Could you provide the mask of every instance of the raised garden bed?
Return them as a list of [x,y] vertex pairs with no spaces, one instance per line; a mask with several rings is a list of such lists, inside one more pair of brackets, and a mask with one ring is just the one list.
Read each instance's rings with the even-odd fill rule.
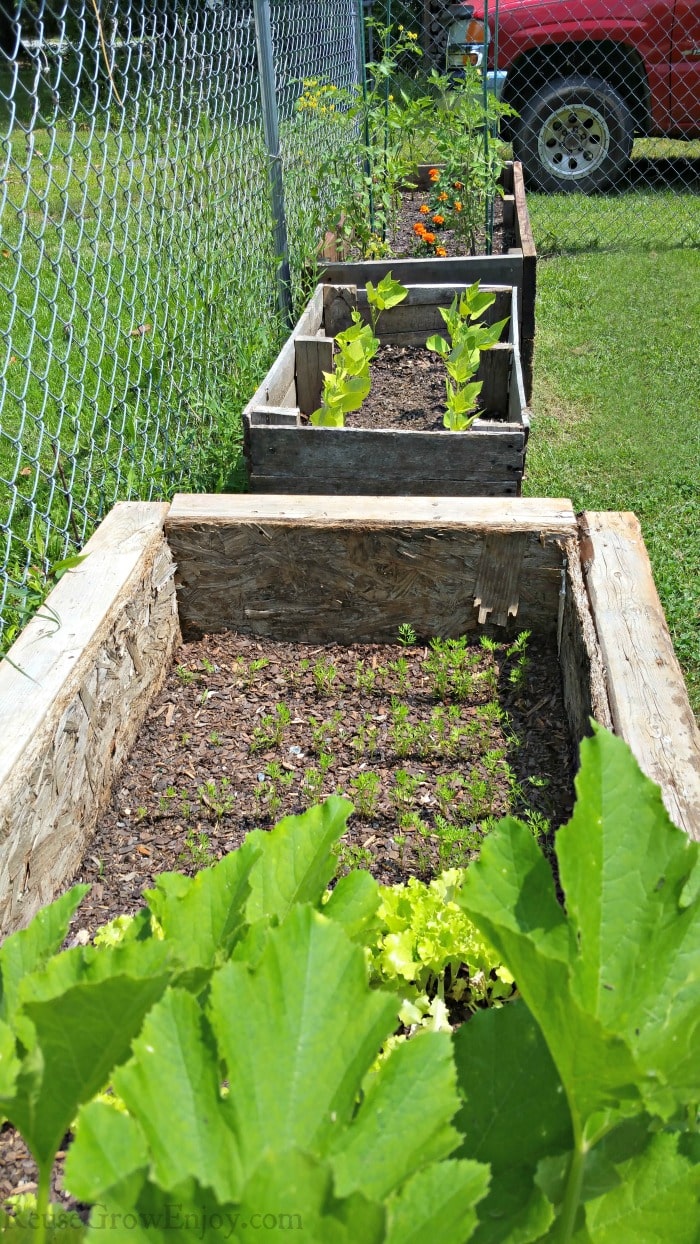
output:
[[[27,627],[0,668],[0,812],[3,835],[0,901],[3,933],[24,924],[75,874],[136,735],[169,670],[181,630],[189,638],[226,630],[293,643],[395,643],[399,625],[409,619],[420,636],[490,635],[511,640],[527,628],[535,641],[558,645],[564,710],[573,742],[582,737],[591,714],[626,738],[643,769],[660,784],[672,819],[695,837],[700,837],[700,740],[652,580],[638,525],[632,515],[588,514],[583,535],[566,501],[415,499],[408,517],[401,499],[182,496],[171,505],[123,503],[115,507],[86,547],[87,559],[61,581],[47,602],[60,627],[38,616]],[[138,841],[127,839],[125,855],[137,852]]]
[[[485,413],[466,432],[412,430],[410,413],[399,427],[352,427],[352,415],[343,428],[313,427],[303,421],[320,405],[323,372],[332,370],[333,337],[350,325],[351,308],[356,304],[366,318],[366,290],[340,286],[319,286],[285,346],[244,412],[245,449],[252,491],[350,495],[355,494],[419,496],[519,496],[529,424],[519,352],[517,289],[509,286],[481,286],[497,295],[482,322],[493,323],[508,317],[503,341],[483,354],[477,378],[484,382],[480,399]],[[428,338],[445,328],[438,308],[447,307],[462,284],[410,286],[404,303],[381,313],[376,334],[384,347],[392,346],[402,351],[419,349],[427,364],[436,357],[423,349]],[[422,416],[417,359],[412,359],[405,401],[408,413],[412,407]]]
[[[442,284],[453,281],[468,284],[478,281],[489,284],[513,285],[518,289],[518,324],[520,335],[524,385],[527,401],[531,398],[534,343],[537,254],[527,206],[522,166],[518,161],[507,163],[501,178],[504,194],[502,202],[504,232],[512,234],[513,244],[503,253],[438,257],[401,257],[377,260],[348,260],[343,256],[333,235],[327,235],[319,261],[320,278],[324,283],[365,285],[369,279],[376,284],[389,270],[404,284]],[[418,184],[424,188],[428,186],[428,166],[422,166],[418,171]]]

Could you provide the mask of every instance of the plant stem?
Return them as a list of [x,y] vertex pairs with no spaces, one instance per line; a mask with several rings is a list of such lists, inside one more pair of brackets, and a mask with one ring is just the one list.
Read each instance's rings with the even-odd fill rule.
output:
[[46,1236],[48,1211],[50,1196],[50,1185],[53,1162],[46,1164],[39,1164],[39,1169],[36,1200],[36,1225],[34,1237],[35,1244],[45,1244]]
[[557,1244],[569,1244],[573,1237],[576,1217],[581,1197],[581,1193],[586,1160],[589,1147],[584,1141],[582,1136],[576,1136],[574,1149],[567,1177],[566,1189],[557,1237]]

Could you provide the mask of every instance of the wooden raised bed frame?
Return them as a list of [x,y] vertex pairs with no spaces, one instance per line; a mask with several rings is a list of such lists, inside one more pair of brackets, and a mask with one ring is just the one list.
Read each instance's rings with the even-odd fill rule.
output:
[[[365,285],[369,279],[375,283],[390,270],[404,284],[443,284],[451,281],[471,284],[475,281],[516,286],[519,292],[519,323],[523,374],[526,398],[530,400],[532,392],[537,260],[537,253],[527,206],[522,164],[516,161],[507,163],[502,175],[504,224],[514,232],[515,244],[506,254],[481,255],[447,258],[434,257],[384,260],[345,261],[332,234],[327,236],[319,260],[319,279],[325,283]],[[429,188],[428,165],[418,169],[418,185]]]
[[[417,496],[515,496],[520,495],[529,425],[519,352],[517,290],[509,286],[482,286],[495,292],[495,301],[482,318],[486,324],[508,317],[505,339],[483,354],[478,376],[483,382],[482,399],[488,411],[498,417],[478,420],[465,432],[313,427],[301,421],[321,405],[322,372],[332,370],[333,337],[351,324],[351,309],[356,305],[366,319],[368,302],[365,288],[320,285],[279,355],[244,412],[244,445],[252,492],[354,495],[363,494]],[[383,343],[423,346],[431,334],[445,330],[438,307],[448,306],[462,285],[412,286],[404,303],[381,314],[376,332]]]
[[178,637],[227,629],[313,643],[394,640],[399,623],[409,619],[419,632],[455,636],[485,627],[502,636],[524,628],[558,637],[566,709],[574,741],[585,733],[591,714],[626,738],[643,769],[660,784],[672,819],[700,840],[700,739],[658,599],[636,518],[629,514],[587,514],[581,534],[570,503],[561,500],[415,499],[408,514],[402,499],[221,496],[177,496],[172,504],[119,503],[86,546],[87,559],[53,589],[44,611],[30,622],[0,667],[0,930],[5,933],[26,924],[74,875],[123,762],[169,666]]

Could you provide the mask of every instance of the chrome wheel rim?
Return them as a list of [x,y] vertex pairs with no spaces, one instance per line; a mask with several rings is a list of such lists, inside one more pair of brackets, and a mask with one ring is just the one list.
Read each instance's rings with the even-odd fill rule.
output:
[[598,169],[605,159],[609,151],[610,139],[608,127],[601,113],[589,105],[574,104],[561,107],[550,115],[541,129],[538,141],[538,152],[541,163],[550,172],[558,177],[574,180],[586,177]]

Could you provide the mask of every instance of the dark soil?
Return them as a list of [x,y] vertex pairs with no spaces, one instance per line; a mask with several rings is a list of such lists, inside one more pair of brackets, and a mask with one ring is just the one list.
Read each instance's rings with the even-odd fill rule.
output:
[[[141,893],[160,872],[173,869],[190,873],[238,846],[252,827],[271,827],[282,815],[295,813],[333,793],[346,794],[359,808],[351,818],[340,866],[365,865],[384,883],[401,882],[414,873],[426,879],[444,867],[468,862],[493,817],[530,810],[556,827],[569,816],[572,804],[572,749],[565,721],[556,654],[550,647],[530,641],[522,680],[517,682],[517,658],[502,643],[494,654],[472,646],[474,691],[466,701],[436,699],[428,670],[430,648],[393,645],[311,646],[256,639],[228,633],[185,645],[151,710],[76,879],[93,885],[76,918],[83,936],[121,912],[134,912],[141,904]],[[392,731],[392,700],[407,709],[410,728],[424,731],[425,741],[399,755]],[[410,822],[400,827],[392,794],[398,769],[417,779],[411,800],[401,812]],[[289,709],[290,723],[282,728],[280,745],[255,746],[266,718],[276,718],[279,704]],[[375,806],[360,816],[356,779],[379,785]],[[440,729],[449,734],[448,726],[462,732],[451,745],[439,743]],[[391,662],[407,661],[408,691]],[[333,757],[324,777],[321,751]],[[316,683],[330,676],[331,686],[319,693]],[[443,815],[449,830],[438,833],[439,815]],[[452,781],[452,796],[438,787]]]
[[[397,225],[390,239],[391,254],[397,257],[423,255],[433,253],[420,244],[413,230],[414,223],[428,220],[428,227],[435,228],[430,222],[430,217],[424,217],[419,211],[420,206],[429,202],[427,190],[403,193]],[[471,254],[486,254],[486,228],[480,228],[475,239],[475,244],[471,248],[468,239],[451,229],[441,227],[436,229],[437,244],[445,248],[448,257],[456,257]],[[515,243],[513,232],[505,228],[503,221],[503,201],[498,195],[494,202],[494,227],[491,251],[495,254],[505,254]]]
[[[372,387],[361,408],[345,417],[346,426],[352,428],[390,428],[409,431],[445,431],[443,420],[445,409],[445,366],[440,357],[421,346],[382,345],[370,366]],[[504,418],[479,408],[479,417]]]

